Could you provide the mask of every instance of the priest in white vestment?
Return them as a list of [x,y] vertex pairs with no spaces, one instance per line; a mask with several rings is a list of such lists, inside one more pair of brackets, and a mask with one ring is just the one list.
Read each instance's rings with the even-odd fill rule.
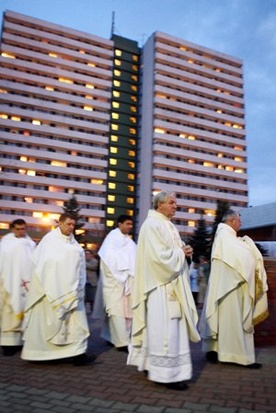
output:
[[258,369],[262,365],[256,362],[254,344],[254,326],[263,320],[268,316],[267,291],[267,279],[262,256],[252,240],[248,236],[236,237],[241,225],[240,214],[230,209],[225,214],[217,229],[212,249],[211,260],[211,269],[208,288],[200,322],[200,333],[203,340],[203,349],[206,353],[207,360],[214,363],[219,362],[233,363],[250,368]]
[[21,328],[23,320],[25,303],[33,270],[32,253],[36,245],[34,241],[26,234],[26,222],[22,219],[16,219],[10,224],[11,232],[2,237],[0,244],[0,342],[4,356],[11,356],[21,349],[22,343],[23,345]]
[[171,221],[176,211],[176,199],[174,193],[163,191],[153,197],[153,210],[148,211],[148,215],[141,228],[138,241],[134,288],[133,293],[133,316],[132,335],[127,364],[137,366],[138,370],[147,372],[148,379],[161,384],[171,389],[184,390],[188,388],[187,382],[192,376],[192,365],[189,341],[199,342],[200,337],[196,327],[198,318],[196,308],[190,287],[187,257],[191,257],[193,251],[191,247],[183,243],[177,229]]
[[33,361],[53,360],[73,358],[73,364],[78,365],[85,364],[93,360],[87,356],[86,352],[90,333],[87,321],[84,300],[86,278],[85,261],[85,254],[83,249],[74,238],[73,234],[75,220],[70,214],[64,213],[59,217],[59,226],[44,236],[36,248],[33,257],[35,266],[25,310],[25,319],[24,344],[21,357],[26,360]]
[[103,323],[102,334],[102,338],[113,344],[119,351],[127,351],[127,347],[129,343],[131,330],[132,319],[131,298],[134,276],[136,252],[137,247],[134,241],[129,236],[133,226],[132,218],[127,215],[120,215],[117,220],[117,228],[110,231],[105,238],[99,250],[98,254],[100,258],[100,276],[97,288],[96,298],[94,307],[93,318],[102,318]]

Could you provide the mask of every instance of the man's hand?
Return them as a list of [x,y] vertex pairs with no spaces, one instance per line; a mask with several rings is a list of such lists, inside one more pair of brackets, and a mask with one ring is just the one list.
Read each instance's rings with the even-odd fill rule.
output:
[[185,257],[191,257],[193,253],[193,249],[190,245],[186,245],[183,247],[183,251],[185,255]]

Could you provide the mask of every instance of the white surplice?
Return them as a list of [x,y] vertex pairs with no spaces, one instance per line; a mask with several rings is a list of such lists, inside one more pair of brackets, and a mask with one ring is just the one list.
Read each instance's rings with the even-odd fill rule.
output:
[[189,380],[192,375],[192,365],[189,344],[189,340],[196,342],[200,340],[196,327],[197,319],[197,312],[189,284],[188,265],[183,252],[183,243],[175,226],[161,213],[151,210],[141,228],[138,241],[136,267],[133,294],[133,321],[131,342],[127,364],[137,366],[139,371],[148,370],[148,378],[153,381],[163,383],[169,383]]
[[22,338],[21,327],[23,319],[26,296],[28,292],[33,269],[32,253],[36,245],[34,241],[28,236],[20,238],[16,237],[12,232],[3,237],[0,243],[0,327],[1,331],[0,338],[0,344],[4,346],[17,346],[22,344]]
[[211,269],[208,287],[200,321],[199,327],[203,342],[203,351],[216,351],[218,355],[218,360],[222,362],[230,362],[245,365],[255,363],[254,336],[254,326],[266,318],[268,314],[267,295],[267,279],[261,254],[251,239],[247,236],[239,238],[234,230],[229,225],[222,223],[218,227],[212,248]]
[[85,258],[84,252],[73,236],[66,236],[61,233],[60,228],[56,229],[45,235],[36,248],[33,256],[35,268],[26,305],[25,316],[24,346],[21,357],[27,360],[48,360],[71,357],[85,353],[87,346],[87,340],[89,336],[89,330],[84,303],[84,290],[86,281]]
[[136,243],[127,235],[122,233],[118,227],[107,235],[98,253],[100,257],[100,274],[94,306],[93,318],[102,318],[103,324],[102,337],[113,344],[116,347],[123,347],[129,344],[132,314],[131,305],[131,293],[134,275],[136,251]]

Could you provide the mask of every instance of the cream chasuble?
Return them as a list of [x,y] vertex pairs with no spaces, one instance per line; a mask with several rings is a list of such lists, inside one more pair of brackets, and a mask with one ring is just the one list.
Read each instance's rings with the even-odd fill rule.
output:
[[149,380],[164,383],[178,382],[190,379],[192,374],[192,368],[189,345],[189,340],[197,342],[200,338],[196,328],[197,319],[197,312],[190,288],[188,276],[188,265],[182,249],[183,243],[175,226],[161,213],[151,210],[140,231],[137,251],[136,270],[133,294],[133,322],[131,342],[127,364],[136,365],[139,371],[147,370]]
[[118,227],[107,235],[98,253],[101,259],[100,264],[100,276],[94,305],[93,318],[101,318],[103,322],[102,337],[106,340],[114,344],[115,347],[123,347],[129,344],[132,314],[131,305],[131,294],[134,276],[136,249],[136,244],[129,236],[122,233]]
[[23,338],[25,341],[21,358],[29,360],[47,360],[70,357],[85,353],[87,346],[87,340],[89,332],[84,303],[84,288],[86,280],[85,257],[83,249],[72,236],[67,237],[61,233],[60,228],[56,229],[45,235],[35,250],[34,257],[35,269],[26,305],[25,320],[25,329]]
[[23,319],[26,296],[28,292],[33,269],[32,254],[36,245],[34,241],[28,236],[17,238],[12,232],[3,237],[0,243],[0,325],[1,331],[0,340],[0,344],[6,346],[17,346],[22,344],[21,339],[21,326]]
[[228,225],[221,222],[218,227],[213,246],[210,277],[204,305],[199,326],[200,332],[203,339],[203,351],[217,351],[219,361],[236,363],[244,365],[255,363],[254,340],[254,326],[268,316],[267,295],[267,279],[261,254],[251,239],[246,236],[242,238],[237,237],[235,231]]

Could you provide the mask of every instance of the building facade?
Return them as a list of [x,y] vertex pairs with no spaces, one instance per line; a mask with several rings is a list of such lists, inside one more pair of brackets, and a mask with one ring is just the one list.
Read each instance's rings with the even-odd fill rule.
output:
[[176,193],[178,204],[176,223],[183,237],[192,233],[199,218],[204,217],[209,224],[213,221],[217,200],[225,200],[238,209],[246,207],[248,202],[247,169],[242,61],[233,57],[204,48],[159,32],[154,33],[141,49],[136,42],[113,34],[109,40],[13,12],[7,11],[4,16],[1,39],[0,120],[1,141],[0,216],[0,230],[4,233],[13,219],[20,217],[25,219],[34,237],[38,239],[55,224],[66,202],[73,196],[78,200],[85,223],[82,230],[93,239],[101,240],[108,229],[113,226],[118,215],[124,212],[134,217],[137,232],[151,205],[152,194],[162,189],[168,189]]

